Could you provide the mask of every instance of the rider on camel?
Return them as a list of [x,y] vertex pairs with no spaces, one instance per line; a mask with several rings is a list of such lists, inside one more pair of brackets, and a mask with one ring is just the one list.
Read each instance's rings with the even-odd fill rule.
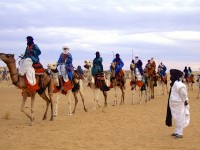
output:
[[63,80],[61,80],[64,85],[63,84],[63,89],[62,93],[65,94],[66,94],[67,90],[70,90],[72,87],[72,80],[74,69],[74,68],[72,64],[72,60],[73,61],[71,53],[69,51],[70,48],[69,47],[64,45],[63,48],[62,46],[63,51],[60,55],[60,56],[57,62],[57,66],[59,67],[59,73]]
[[148,62],[145,67],[145,73],[146,73],[152,76],[152,77],[154,81],[154,86],[157,86],[157,82],[156,73],[155,68],[156,70],[156,64],[153,57],[149,60],[148,61]]
[[158,67],[159,68],[157,69],[161,71],[159,72],[162,78],[164,78],[166,74],[166,70],[167,70],[166,66],[161,62]]
[[103,91],[109,91],[110,89],[106,84],[103,71],[103,64],[102,66],[103,59],[100,55],[100,54],[97,50],[96,55],[96,56],[93,61],[93,65],[91,69],[92,71],[92,76],[94,76],[95,80],[95,84],[99,86],[102,80],[102,87],[100,89]]
[[[27,81],[26,83],[29,88],[29,90],[33,91],[38,90],[37,92],[40,94],[44,92],[42,91],[45,89],[39,89],[38,85],[35,83],[40,79],[38,78],[42,78],[42,76],[36,76],[36,79],[34,74],[43,75],[44,71],[44,69],[40,62],[39,61],[39,56],[41,53],[41,51],[37,45],[33,42],[34,40],[32,36],[28,36],[26,37],[27,41],[27,46],[24,55],[20,58],[22,58],[20,62],[19,70],[19,74],[23,76],[24,75],[26,74]],[[42,83],[37,83],[40,84]]]
[[[116,63],[116,65],[115,76],[119,79],[117,79],[119,82],[119,86],[120,84],[120,80],[122,84],[123,87],[125,83],[125,78],[124,71],[122,69],[124,65],[124,64],[121,58],[120,57],[120,56],[117,52],[116,57],[117,58],[114,58],[112,62]],[[111,82],[110,86],[112,89],[113,86],[112,79],[111,77]],[[110,69],[112,69],[111,67]]]
[[135,55],[135,60],[132,60],[132,63],[135,64],[135,67],[138,68],[139,71],[142,76],[144,73],[142,66],[143,64],[141,60],[140,60],[138,55]]

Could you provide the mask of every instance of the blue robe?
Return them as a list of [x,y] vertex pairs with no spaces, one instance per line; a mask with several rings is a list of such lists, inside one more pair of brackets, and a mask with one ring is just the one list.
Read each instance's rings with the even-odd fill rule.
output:
[[92,69],[92,75],[94,76],[99,73],[102,72],[103,72],[103,68],[102,61],[103,61],[102,57],[98,57],[100,58],[95,58],[93,61],[93,65],[91,69]]
[[[115,57],[115,60],[114,58],[112,62],[115,62],[116,64],[116,74],[118,74],[124,65],[123,61],[119,58],[119,59],[118,61]],[[110,67],[110,69],[111,69],[111,68]]]
[[22,59],[31,58],[31,59],[33,62],[33,64],[35,64],[39,62],[39,56],[41,53],[40,49],[39,48],[35,43],[34,45],[33,43],[32,48],[33,49],[29,50],[29,46],[26,47],[25,53]]
[[61,53],[59,58],[57,62],[58,65],[65,64],[66,71],[68,75],[68,78],[72,81],[73,74],[74,68],[72,64],[73,58],[72,60],[72,55],[70,53],[66,54]]

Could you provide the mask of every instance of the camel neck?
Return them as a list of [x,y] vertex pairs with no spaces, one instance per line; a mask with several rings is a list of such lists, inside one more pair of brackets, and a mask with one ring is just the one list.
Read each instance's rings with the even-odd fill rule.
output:
[[11,62],[7,64],[8,68],[10,72],[11,79],[13,84],[17,86],[17,83],[19,79],[18,70],[17,72],[16,63],[15,62]]

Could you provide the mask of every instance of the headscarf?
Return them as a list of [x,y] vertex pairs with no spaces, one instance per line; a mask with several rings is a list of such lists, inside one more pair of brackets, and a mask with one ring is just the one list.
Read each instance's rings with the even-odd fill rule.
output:
[[96,54],[96,58],[100,58],[100,54],[97,50]]
[[27,41],[27,45],[30,46],[35,43],[32,41],[34,40],[32,36],[28,36],[26,37]]

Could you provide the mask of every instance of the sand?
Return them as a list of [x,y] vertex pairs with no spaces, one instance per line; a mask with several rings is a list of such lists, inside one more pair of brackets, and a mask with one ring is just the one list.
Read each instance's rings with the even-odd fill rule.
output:
[[[168,127],[165,125],[166,109],[168,97],[167,92],[163,95],[159,94],[160,85],[155,88],[155,99],[151,100],[146,103],[142,100],[142,104],[138,104],[138,91],[136,91],[136,95],[134,101],[134,105],[132,105],[132,97],[128,79],[125,92],[125,104],[123,105],[112,106],[114,95],[113,89],[108,92],[108,108],[101,107],[94,111],[93,108],[93,98],[91,89],[88,87],[84,87],[84,92],[85,102],[88,112],[84,112],[81,100],[79,95],[79,102],[76,110],[76,114],[71,116],[67,114],[67,104],[66,97],[62,94],[59,104],[59,112],[54,121],[42,121],[43,114],[45,110],[45,101],[37,95],[35,103],[35,122],[33,126],[28,126],[29,120],[20,110],[21,102],[22,101],[21,90],[16,88],[7,81],[0,81],[0,150],[81,150],[160,150],[177,149],[188,150],[200,150],[200,99],[197,99],[198,86],[194,85],[194,90],[189,92],[191,120],[190,125],[184,129],[184,134],[182,139],[176,139],[170,136],[174,129],[174,127]],[[26,104],[26,110],[30,112],[30,97]],[[103,105],[104,102],[102,93],[100,93],[99,103]],[[74,99],[72,96],[72,107],[74,103]],[[50,110],[48,113],[48,119],[50,119]]]

